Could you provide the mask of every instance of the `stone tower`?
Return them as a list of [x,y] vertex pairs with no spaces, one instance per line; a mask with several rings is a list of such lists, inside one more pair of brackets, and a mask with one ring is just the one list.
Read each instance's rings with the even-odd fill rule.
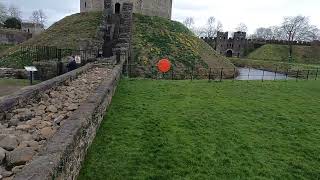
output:
[[[113,12],[114,13],[119,13],[121,12],[123,3],[128,2],[133,3],[134,7],[133,8],[133,12],[151,16],[156,16],[163,17],[169,19],[171,19],[172,11],[172,1],[174,0],[112,0]],[[80,0],[80,12],[98,11],[102,11],[104,8],[104,0]]]
[[224,55],[228,57],[243,57],[246,46],[247,45],[246,32],[235,32],[233,36],[233,38],[228,38],[229,35],[228,32],[219,32],[217,33],[216,44],[216,51],[222,55]]

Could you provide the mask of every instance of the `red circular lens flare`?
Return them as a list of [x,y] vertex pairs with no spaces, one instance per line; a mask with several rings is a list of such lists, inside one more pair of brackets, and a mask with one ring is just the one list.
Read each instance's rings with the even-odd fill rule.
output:
[[158,70],[163,73],[164,73],[168,72],[171,68],[171,64],[169,60],[167,59],[163,59],[159,61],[157,65],[158,66]]

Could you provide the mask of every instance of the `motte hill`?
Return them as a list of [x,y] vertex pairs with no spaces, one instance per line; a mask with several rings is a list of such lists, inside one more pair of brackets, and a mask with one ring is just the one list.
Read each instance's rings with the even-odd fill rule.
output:
[[[146,16],[138,14],[134,14],[133,41],[134,63],[142,67],[145,72],[149,71],[156,63],[160,58],[168,58],[172,61],[174,68],[179,69],[204,68],[224,68],[225,77],[229,77],[233,76],[234,68],[233,64],[227,59],[219,55],[208,45],[203,41],[195,36],[195,35],[179,22],[171,21],[164,18]],[[41,34],[17,46],[11,48],[3,52],[2,55],[10,55],[16,58],[15,54],[22,46],[55,46],[59,48],[78,49],[78,44],[80,40],[94,40],[96,37],[98,27],[102,19],[101,12],[91,12],[89,13],[80,13],[69,16],[66,17],[52,25],[51,27]],[[0,63],[0,66],[13,67],[21,67],[30,63],[30,61],[8,60]]]

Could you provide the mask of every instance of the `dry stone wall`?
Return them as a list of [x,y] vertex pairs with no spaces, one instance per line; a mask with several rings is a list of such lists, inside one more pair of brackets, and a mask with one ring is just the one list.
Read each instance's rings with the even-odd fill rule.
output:
[[33,179],[62,179],[66,180],[71,179],[76,179],[87,150],[94,138],[97,130],[110,103],[121,75],[123,63],[114,67],[110,74],[110,76],[102,81],[97,89],[88,97],[86,101],[79,106],[65,121],[56,134],[46,143],[41,152],[36,155],[31,162],[31,163],[24,167],[22,171],[16,175],[14,179],[18,180]]
[[[86,100],[90,100],[97,90],[102,93],[106,92],[98,90],[101,84],[108,82],[114,77],[110,68],[103,66],[90,64],[80,69],[27,89],[10,97],[7,97],[0,102],[1,115],[0,124],[0,179],[5,178],[12,178],[24,168],[33,158],[36,155],[45,149],[49,141],[64,125],[70,118],[71,124],[75,122],[71,118],[73,113],[79,109]],[[101,97],[93,96],[97,99],[93,102],[102,102],[98,100]],[[81,112],[89,113],[82,109]]]

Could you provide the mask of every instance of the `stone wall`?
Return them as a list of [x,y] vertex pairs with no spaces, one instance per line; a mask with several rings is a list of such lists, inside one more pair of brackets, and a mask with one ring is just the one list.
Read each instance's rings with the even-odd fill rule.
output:
[[5,78],[22,79],[27,79],[28,77],[28,72],[26,70],[22,69],[5,68],[0,68],[0,78]]
[[20,173],[16,175],[14,179],[18,180],[33,179],[37,179],[41,180],[62,179],[66,180],[71,179],[76,179],[77,176],[81,168],[81,164],[85,157],[87,150],[94,138],[97,130],[103,118],[107,108],[110,104],[118,83],[120,79],[123,65],[123,60],[119,65],[115,66],[112,71],[111,77],[102,82],[101,84],[77,110],[67,119],[63,125],[37,156],[33,159],[31,163],[24,168]]
[[[288,41],[282,40],[275,40],[253,39],[247,39],[246,37],[246,33],[242,32],[236,32],[234,33],[234,37],[230,38],[228,32],[218,32],[216,37],[215,38],[209,37],[201,37],[201,39],[205,41],[208,44],[220,54],[225,56],[242,57],[246,56],[250,52],[266,44],[288,45]],[[291,44],[298,46],[310,46],[315,45],[316,41],[312,42],[300,41],[295,41]]]
[[23,42],[31,38],[33,36],[30,33],[24,32],[20,30],[7,28],[0,28],[0,44],[18,44]]
[[25,88],[22,90],[16,93],[9,96],[5,97],[0,100],[0,123],[5,121],[6,119],[7,113],[11,111],[13,108],[17,106],[22,107],[26,106],[30,101],[37,101],[40,97],[41,93],[51,89],[55,87],[59,86],[65,82],[65,81],[74,79],[75,78],[80,74],[84,73],[85,72],[89,69],[93,67],[93,64],[87,64],[87,65],[74,71],[68,73],[49,80],[36,85]]

